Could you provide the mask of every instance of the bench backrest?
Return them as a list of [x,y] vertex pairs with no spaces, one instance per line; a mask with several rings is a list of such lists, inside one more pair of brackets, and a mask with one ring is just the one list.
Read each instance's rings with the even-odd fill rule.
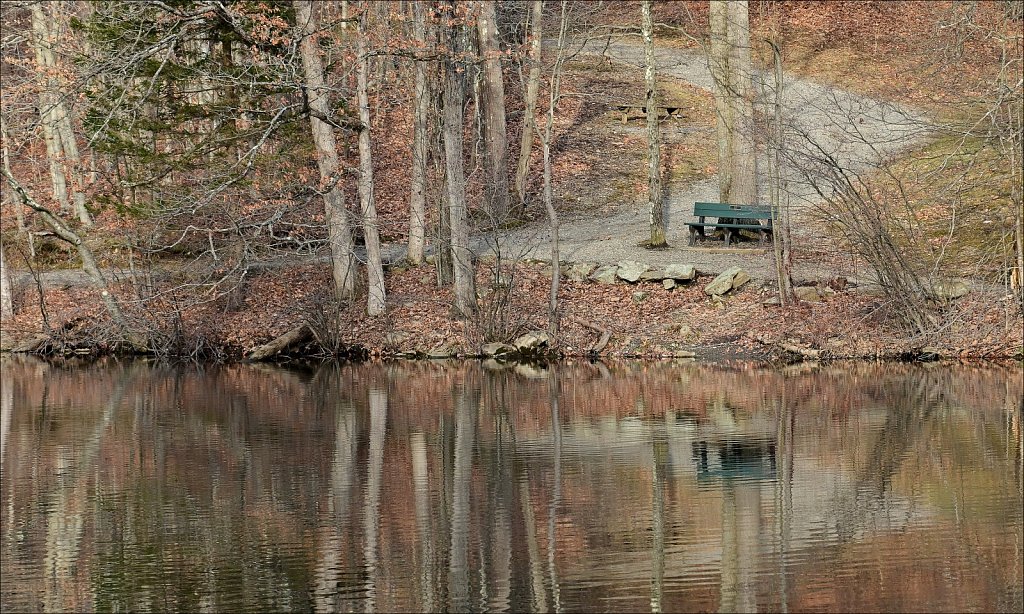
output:
[[770,205],[743,205],[723,203],[695,202],[694,207],[694,216],[729,218],[758,219],[773,219]]

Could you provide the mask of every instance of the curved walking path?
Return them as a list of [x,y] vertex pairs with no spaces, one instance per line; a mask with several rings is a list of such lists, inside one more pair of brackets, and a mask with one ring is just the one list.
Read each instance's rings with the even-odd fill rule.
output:
[[[867,170],[872,164],[914,144],[928,130],[924,116],[911,110],[787,75],[783,89],[783,117],[789,150],[795,157],[812,142],[850,170]],[[717,180],[706,180],[690,184],[668,186],[669,225],[667,250],[647,250],[637,245],[649,237],[649,210],[628,203],[612,216],[561,221],[560,259],[564,262],[590,261],[605,264],[631,259],[656,267],[672,263],[693,264],[702,272],[717,273],[732,266],[741,266],[757,278],[774,277],[773,259],[770,249],[736,249],[721,253],[712,248],[688,248],[688,230],[684,222],[693,221],[692,208],[694,201],[719,201]],[[713,82],[704,54],[691,50],[660,47],[655,50],[658,79],[676,79],[710,91]],[[525,257],[550,260],[547,229],[521,229],[504,236],[501,241],[505,253],[522,252]],[[808,208],[821,201],[812,184],[796,167],[782,164],[795,221],[801,219]],[[644,56],[642,45],[622,41],[609,44],[591,43],[583,53],[603,53],[612,60],[636,68],[639,79],[643,72]],[[799,278],[813,278],[832,272],[819,270],[813,262],[797,263],[794,273]],[[759,72],[755,76],[755,90],[764,86],[767,98],[774,98],[772,78]],[[794,238],[798,250],[802,236],[812,233],[805,224],[794,225]],[[767,183],[761,175],[761,202],[768,202]]]

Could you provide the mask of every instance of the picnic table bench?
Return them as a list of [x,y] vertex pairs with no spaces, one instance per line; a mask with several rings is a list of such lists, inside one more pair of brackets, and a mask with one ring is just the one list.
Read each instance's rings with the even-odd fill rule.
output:
[[[706,228],[720,228],[725,230],[725,246],[729,245],[734,234],[741,230],[749,230],[759,232],[762,244],[772,232],[772,212],[770,206],[762,205],[745,205],[722,203],[695,202],[693,214],[699,221],[686,223],[690,231],[689,245],[694,245],[697,235],[704,239]],[[710,217],[717,218],[718,222],[708,222],[704,220]],[[760,220],[766,220],[767,224],[762,224]]]
[[[642,114],[635,117],[642,117],[646,116],[647,108],[645,104],[621,104],[612,106],[622,113],[622,124],[627,123],[631,113],[638,112]],[[665,117],[678,119],[686,116],[682,113],[683,107],[678,105],[656,105],[659,112],[659,118],[664,111]]]

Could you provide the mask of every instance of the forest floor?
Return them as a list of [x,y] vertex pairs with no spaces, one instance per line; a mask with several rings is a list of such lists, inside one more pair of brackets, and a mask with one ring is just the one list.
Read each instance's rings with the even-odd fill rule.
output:
[[[947,356],[1002,357],[1020,355],[1020,317],[998,289],[976,284],[971,293],[947,307],[938,333],[916,336],[891,323],[890,307],[871,283],[871,271],[838,246],[814,212],[818,200],[797,169],[786,168],[794,212],[795,281],[819,288],[818,298],[786,309],[773,304],[775,271],[772,249],[747,241],[728,249],[713,239],[690,248],[685,222],[691,220],[694,201],[718,201],[709,74],[702,53],[665,45],[657,51],[658,71],[668,95],[691,105],[684,118],[664,120],[670,220],[667,249],[649,250],[639,246],[648,235],[642,119],[625,122],[607,107],[631,92],[619,89],[578,103],[600,108],[578,109],[555,170],[564,179],[557,195],[564,215],[559,234],[562,262],[613,264],[626,259],[650,265],[691,264],[699,271],[697,280],[668,291],[660,283],[608,284],[564,279],[560,290],[561,326],[555,349],[567,355],[586,355],[599,336],[593,325],[609,330],[612,338],[601,354],[613,356],[690,357],[703,361],[736,358],[810,358]],[[323,309],[329,277],[322,260],[288,261],[246,281],[241,297],[210,302],[182,313],[160,339],[186,353],[240,358],[259,345],[305,322],[326,345],[363,347],[372,355],[475,355],[485,341],[506,340],[549,324],[546,309],[551,270],[546,223],[538,219],[511,232],[477,236],[479,315],[466,319],[452,314],[450,289],[437,287],[433,267],[402,265],[404,250],[399,242],[386,246],[389,311],[383,316],[367,317],[360,303],[329,313]],[[924,112],[787,75],[784,115],[791,124],[834,151],[851,168],[867,170],[875,159],[915,146],[928,136]],[[42,272],[49,321],[73,345],[103,325],[86,279],[76,270]],[[621,40],[589,49],[575,59],[575,83],[600,88],[602,76],[640,82],[643,50],[637,41]],[[44,330],[36,289],[26,273],[20,280],[23,309],[2,331],[0,347],[7,349]],[[736,265],[749,273],[753,281],[721,298],[711,298],[702,289],[715,275]],[[516,262],[512,284],[495,284],[493,261],[485,255],[495,247]],[[130,296],[131,274],[112,270],[126,296]],[[142,322],[149,314],[139,307],[128,309]]]

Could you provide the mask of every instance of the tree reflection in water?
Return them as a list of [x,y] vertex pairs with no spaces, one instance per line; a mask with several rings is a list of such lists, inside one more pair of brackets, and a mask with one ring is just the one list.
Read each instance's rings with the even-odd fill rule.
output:
[[866,609],[1022,610],[1021,562],[1024,445],[1021,441],[1020,368],[854,364],[776,369],[739,364],[728,368],[666,363],[623,363],[484,368],[477,363],[329,364],[294,370],[247,366],[205,367],[109,362],[70,367],[4,357],[0,380],[1,607],[5,610],[402,610],[629,611]]

